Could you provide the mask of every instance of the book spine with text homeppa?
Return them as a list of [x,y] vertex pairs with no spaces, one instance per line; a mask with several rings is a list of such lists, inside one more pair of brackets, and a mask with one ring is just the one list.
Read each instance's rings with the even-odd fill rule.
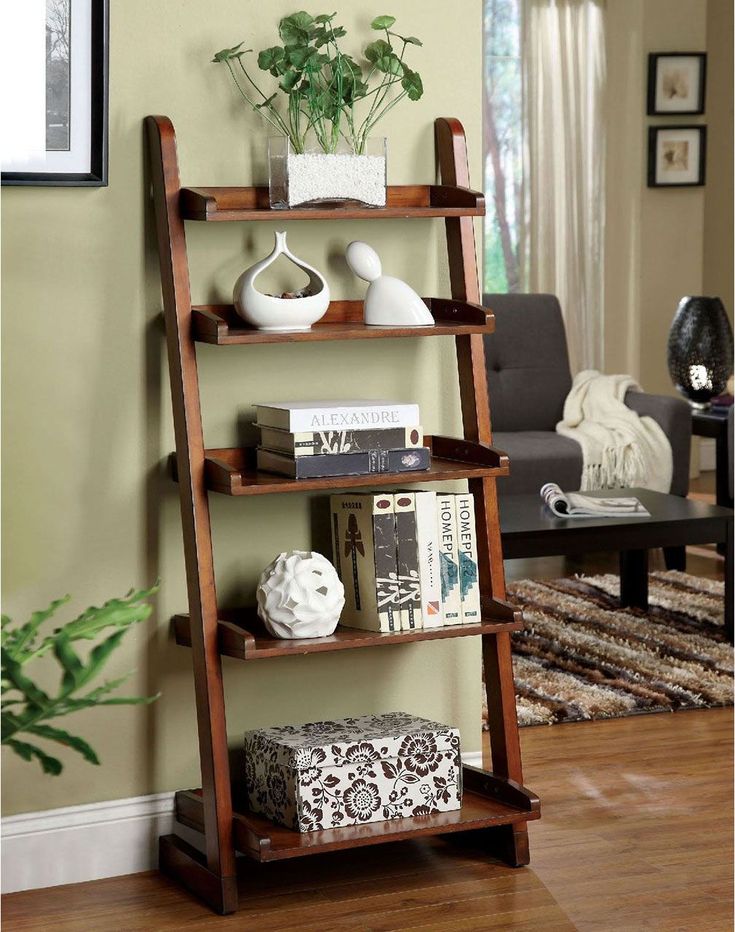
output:
[[315,431],[302,431],[295,433],[268,427],[260,427],[260,447],[296,457],[316,455],[362,452],[370,450],[389,450],[419,447],[423,445],[423,428],[418,426],[391,428],[378,428],[369,430]]
[[[345,589],[345,604],[340,620],[341,625],[377,631],[398,630],[398,620],[395,605],[397,598],[397,586],[392,495],[342,494],[329,497],[332,521],[334,562]],[[376,510],[386,511],[377,523],[373,517]],[[392,552],[392,558],[385,555],[386,545]],[[377,499],[383,499],[384,505],[378,506]]]
[[257,419],[258,425],[278,428],[292,432],[315,430],[337,430],[409,427],[420,422],[418,405],[399,403],[366,403],[336,404],[320,404],[308,407],[299,405],[256,405]]
[[357,453],[315,455],[303,457],[293,457],[261,448],[257,449],[257,465],[258,469],[277,473],[298,479],[309,478],[334,477],[353,475],[367,475],[373,473],[394,473],[428,469],[430,465],[430,450],[426,446],[413,449],[405,449],[386,451],[378,451],[374,450]]
[[479,624],[481,619],[480,597],[474,499],[472,493],[460,493],[455,496],[456,514],[457,541],[462,617],[462,624]]
[[442,627],[441,586],[437,507],[437,497],[435,491],[415,491],[415,505],[417,544],[423,628]]
[[411,492],[401,492],[394,495],[399,589],[399,601],[401,612],[401,630],[414,630],[422,627],[421,595],[417,546],[417,536],[415,502],[415,494]]
[[455,496],[451,493],[437,493],[437,508],[439,532],[442,608],[443,621],[444,625],[458,625],[462,623],[461,597],[460,592],[457,541],[456,535]]

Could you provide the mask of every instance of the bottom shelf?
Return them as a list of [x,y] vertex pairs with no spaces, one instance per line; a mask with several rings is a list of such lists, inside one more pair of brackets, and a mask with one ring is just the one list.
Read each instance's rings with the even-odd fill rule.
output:
[[[238,851],[261,862],[278,860],[355,847],[409,839],[415,837],[470,831],[538,819],[540,815],[539,799],[522,786],[473,767],[463,766],[464,790],[462,806],[459,810],[434,815],[384,821],[307,833],[300,833],[278,825],[237,805],[234,820],[235,845]],[[201,790],[177,791],[175,801],[177,822],[203,832],[203,810]]]

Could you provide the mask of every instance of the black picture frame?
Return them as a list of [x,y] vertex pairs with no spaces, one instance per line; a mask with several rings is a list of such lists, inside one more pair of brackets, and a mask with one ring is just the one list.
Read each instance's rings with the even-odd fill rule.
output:
[[[650,126],[648,134],[648,163],[647,186],[653,188],[667,187],[672,188],[704,186],[706,174],[706,160],[707,126],[702,124],[684,125],[675,125]],[[657,180],[656,174],[658,137],[661,132],[672,131],[696,131],[699,136],[699,154],[696,180],[682,182]]]
[[80,173],[42,172],[2,172],[2,186],[58,186],[81,187],[103,187],[108,185],[108,111],[109,89],[109,0],[91,0],[91,21],[90,26],[91,54],[90,61],[91,65],[90,150],[90,162],[89,171]]
[[[705,110],[706,76],[706,63],[707,55],[703,52],[659,52],[649,54],[648,59],[647,112],[648,116],[666,116],[671,117],[679,115],[685,116],[690,115],[703,115]],[[671,59],[673,58],[696,58],[699,62],[699,82],[697,98],[697,105],[695,109],[684,110],[674,109],[666,110],[656,109],[656,90],[659,65],[662,59]]]

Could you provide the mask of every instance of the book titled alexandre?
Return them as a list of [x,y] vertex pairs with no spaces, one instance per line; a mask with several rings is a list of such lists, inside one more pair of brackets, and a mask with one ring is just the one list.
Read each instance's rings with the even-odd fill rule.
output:
[[311,430],[292,433],[288,431],[269,427],[260,427],[260,447],[295,457],[362,452],[373,450],[389,450],[422,447],[423,443],[423,430],[420,425],[406,427],[362,429],[358,430]]
[[257,469],[265,471],[273,472],[296,479],[366,475],[373,473],[394,473],[429,470],[431,457],[429,448],[425,447],[394,450],[371,450],[355,453],[331,454],[296,457],[259,448],[257,452]]
[[352,401],[326,401],[263,403],[256,405],[257,424],[262,427],[270,427],[295,433],[300,431],[321,430],[362,430],[372,428],[387,428],[412,427],[420,422],[418,404],[373,400],[356,400]]

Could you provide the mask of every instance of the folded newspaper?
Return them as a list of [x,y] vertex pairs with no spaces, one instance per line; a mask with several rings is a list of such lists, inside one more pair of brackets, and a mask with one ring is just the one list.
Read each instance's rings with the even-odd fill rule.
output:
[[546,483],[540,490],[541,498],[550,510],[558,517],[645,517],[650,516],[649,512],[636,497],[596,497],[575,492],[563,492],[556,483]]

